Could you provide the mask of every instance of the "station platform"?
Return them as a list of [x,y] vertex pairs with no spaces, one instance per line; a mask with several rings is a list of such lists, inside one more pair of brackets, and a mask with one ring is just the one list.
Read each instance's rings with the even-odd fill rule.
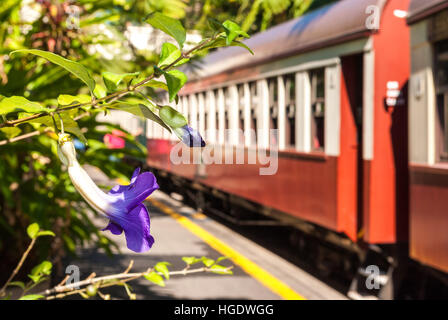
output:
[[[74,264],[80,268],[82,278],[94,272],[99,276],[119,273],[125,270],[129,264],[130,260],[134,260],[133,272],[143,271],[161,261],[171,262],[170,271],[181,270],[186,266],[181,257],[189,256],[215,258],[223,256],[230,257],[219,264],[226,266],[233,266],[233,275],[223,275],[207,273],[174,276],[169,279],[164,287],[149,284],[145,278],[135,280],[130,284],[138,299],[229,299],[248,300],[283,299],[300,300],[307,299],[334,300],[347,299],[347,297],[276,254],[203,214],[198,212],[160,191],[155,191],[146,202],[151,218],[151,234],[156,238],[152,249],[146,253],[137,254],[127,249],[124,234],[115,237],[109,232],[103,233],[118,244],[120,252],[116,252],[113,256],[109,256],[101,249],[90,247],[79,249],[77,258],[66,260],[65,264]],[[112,297],[120,299],[129,299],[123,287],[107,288],[103,292],[110,292]],[[95,223],[102,229],[107,223],[106,219],[96,219]]]

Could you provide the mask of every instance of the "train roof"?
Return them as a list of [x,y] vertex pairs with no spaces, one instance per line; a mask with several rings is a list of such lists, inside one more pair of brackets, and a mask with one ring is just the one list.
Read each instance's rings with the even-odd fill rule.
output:
[[199,62],[199,67],[192,70],[188,70],[192,67],[187,65],[185,70],[188,74],[191,81],[243,67],[265,63],[272,60],[284,58],[307,51],[315,50],[323,47],[337,44],[368,36],[373,32],[366,26],[366,20],[369,14],[366,10],[369,6],[378,6],[381,10],[387,0],[340,0],[295,19],[286,22],[254,35],[250,39],[243,41],[255,52],[253,56],[242,47],[231,47],[220,49],[208,55]]
[[408,12],[408,17],[407,22],[410,24],[417,22],[423,19],[448,7],[448,0],[411,0],[410,6]]

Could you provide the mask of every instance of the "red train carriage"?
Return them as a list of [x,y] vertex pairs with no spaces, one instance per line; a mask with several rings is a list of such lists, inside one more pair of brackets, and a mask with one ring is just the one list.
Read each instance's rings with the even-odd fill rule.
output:
[[[148,165],[167,181],[165,190],[178,185],[200,208],[205,196],[222,200],[221,205],[233,212],[233,204],[254,209],[272,219],[286,222],[305,232],[319,231],[320,236],[338,246],[355,250],[369,263],[369,258],[361,248],[371,244],[375,248],[394,248],[388,254],[404,243],[406,257],[409,234],[408,85],[411,61],[410,31],[405,18],[410,0],[342,0],[294,20],[287,22],[255,35],[245,43],[255,52],[254,57],[240,47],[225,48],[209,55],[189,72],[189,82],[182,90],[177,108],[188,117],[190,125],[200,131],[213,151],[214,162],[180,163],[169,158],[178,152],[177,139],[150,122],[147,127],[148,149]],[[436,148],[441,156],[448,144],[434,144],[436,126],[446,140],[446,124],[433,120],[436,101],[430,84],[432,53],[429,42],[423,37],[432,19],[422,15],[421,4],[432,13],[435,7],[448,1],[415,1],[411,7],[412,37],[412,71],[411,86],[418,85],[410,94],[411,196],[411,251],[414,258],[447,271],[448,255],[446,249],[442,260],[440,250],[447,247],[446,227],[448,219],[443,210],[448,193],[447,167],[434,159]],[[273,156],[278,148],[278,164],[274,175],[260,175],[260,169],[272,166],[258,159],[255,163],[248,163],[255,151],[266,150]],[[448,99],[443,88],[438,88],[437,101],[446,107]],[[441,65],[446,67],[446,45],[441,41]],[[396,262],[386,259],[388,277]],[[232,153],[244,152],[238,164]],[[204,160],[204,152],[189,157]],[[235,161],[226,164],[226,152]],[[351,291],[358,291],[356,278]],[[275,129],[278,135],[270,136],[270,129]],[[425,53],[424,63],[418,61]],[[249,135],[255,129],[256,137]]]
[[448,94],[448,1],[437,0],[421,1],[412,0],[408,20],[410,26],[411,40],[411,65],[409,119],[410,176],[410,254],[412,258],[441,271],[448,272]]

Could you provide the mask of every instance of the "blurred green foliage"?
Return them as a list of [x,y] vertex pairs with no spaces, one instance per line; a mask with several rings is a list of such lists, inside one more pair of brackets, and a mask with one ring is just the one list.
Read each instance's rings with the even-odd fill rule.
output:
[[[84,84],[64,69],[29,55],[18,54],[9,56],[10,51],[26,48],[34,48],[50,51],[67,58],[79,61],[100,75],[102,71],[124,72],[144,69],[158,58],[150,52],[145,55],[134,54],[131,47],[122,45],[125,22],[144,18],[144,11],[128,11],[125,7],[129,1],[76,1],[81,6],[80,19],[81,29],[70,28],[70,15],[69,2],[57,1],[28,1],[29,8],[36,10],[33,22],[24,21],[23,12],[26,1],[16,0],[0,1],[0,94],[7,97],[17,95],[47,105],[55,104],[55,99],[62,93],[72,95],[89,92]],[[57,142],[54,131],[46,131],[36,123],[26,123],[18,127],[4,128],[0,134],[0,141],[22,134],[40,130],[42,134],[13,143],[0,145],[0,228],[1,281],[7,276],[29,242],[25,227],[32,222],[37,222],[46,229],[53,230],[56,235],[55,239],[44,239],[27,262],[30,266],[50,256],[56,267],[66,252],[75,252],[76,246],[89,242],[109,252],[114,246],[91,221],[91,211],[75,190],[57,155]],[[78,152],[81,163],[88,163],[99,168],[111,178],[129,178],[134,168],[122,161],[125,157],[144,162],[146,149],[127,132],[125,138],[127,147],[117,150],[108,149],[103,142],[104,135],[115,129],[124,130],[114,125],[98,122],[92,116],[79,119],[78,124],[87,139],[88,145],[84,152]],[[93,55],[88,52],[88,47],[97,44],[107,44],[121,49],[117,55],[130,54],[135,58],[124,61],[120,59],[108,60],[98,53]],[[102,33],[93,34],[88,30],[103,25],[114,35],[113,40]],[[73,113],[76,118],[86,111],[80,110]],[[119,160],[111,162],[111,156]]]

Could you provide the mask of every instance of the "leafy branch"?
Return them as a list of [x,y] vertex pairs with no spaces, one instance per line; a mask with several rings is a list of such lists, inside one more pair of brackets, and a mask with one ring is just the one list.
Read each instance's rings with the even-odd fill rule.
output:
[[[126,283],[143,277],[152,283],[164,287],[165,283],[163,276],[167,280],[172,276],[186,275],[191,274],[209,272],[214,273],[231,275],[233,266],[227,267],[221,266],[217,264],[219,259],[215,261],[206,257],[196,258],[205,265],[194,269],[190,269],[191,264],[187,264],[184,269],[176,271],[169,271],[167,266],[171,264],[167,262],[159,262],[153,268],[149,268],[143,272],[129,273],[135,261],[131,260],[129,265],[124,272],[117,274],[100,277],[96,277],[96,273],[93,273],[83,280],[69,284],[62,285],[67,281],[67,277],[57,286],[51,289],[48,289],[37,294],[41,298],[48,300],[59,299],[72,295],[78,294],[84,298],[88,298],[98,294],[102,299],[109,300],[111,295],[101,293],[100,289],[115,286],[124,286],[129,298],[133,300],[137,297],[131,291],[130,286]],[[211,260],[214,263],[210,264]]]
[[[54,236],[54,232],[46,230],[41,230],[37,223],[32,223],[27,229],[28,236],[31,238],[31,242],[23,254],[19,262],[5,283],[0,290],[0,297],[5,296],[6,288],[11,285],[19,286],[23,289],[24,293],[30,289],[32,285],[27,286],[22,282],[12,282],[12,281],[22,267],[31,250],[32,250],[35,244],[38,237],[45,236]],[[43,261],[41,269],[34,269],[34,272],[32,272],[31,278],[36,284],[39,283],[40,277],[39,273],[47,273],[41,270],[45,271],[45,261]]]
[[[41,230],[37,223],[33,223],[27,229],[31,242],[8,279],[0,290],[0,298],[9,299],[10,295],[6,295],[6,289],[11,286],[21,287],[22,291],[19,300],[58,299],[77,294],[84,298],[94,297],[98,294],[102,299],[109,300],[111,295],[101,293],[100,289],[115,286],[123,286],[125,289],[130,299],[137,299],[128,283],[129,282],[143,277],[153,284],[164,287],[166,281],[172,276],[186,275],[207,272],[218,274],[231,275],[233,266],[227,267],[218,264],[228,257],[221,257],[215,260],[205,257],[198,258],[194,257],[184,257],[182,258],[186,265],[182,270],[173,271],[169,271],[170,262],[160,262],[148,269],[142,272],[130,272],[134,263],[133,259],[123,273],[116,274],[98,277],[93,273],[83,280],[68,284],[69,276],[68,274],[57,286],[40,292],[36,294],[26,294],[37,285],[47,280],[51,274],[52,266],[51,262],[45,261],[34,267],[28,276],[31,280],[26,284],[21,281],[12,281],[21,269],[30,252],[33,248],[38,238],[42,236],[54,236],[53,231]],[[191,265],[202,263],[203,266],[197,268],[191,269]]]
[[[54,124],[55,130],[59,129],[54,118],[56,114],[60,115],[64,113],[65,120],[61,116],[61,123],[66,121],[70,124],[65,126],[68,132],[72,132],[82,140],[86,141],[77,124],[67,112],[84,107],[88,112],[92,109],[117,109],[129,112],[135,115],[144,117],[158,123],[169,131],[173,130],[182,139],[179,133],[179,127],[173,126],[168,123],[187,123],[187,121],[171,121],[171,118],[165,119],[155,113],[163,107],[151,100],[139,90],[145,86],[168,91],[169,101],[178,100],[178,93],[187,80],[187,76],[181,71],[174,69],[190,60],[193,55],[204,50],[228,46],[240,46],[252,52],[248,47],[237,39],[250,37],[237,24],[228,20],[221,24],[215,20],[211,20],[211,26],[216,30],[212,37],[203,40],[187,51],[181,51],[186,36],[186,32],[178,20],[173,19],[158,13],[153,13],[147,17],[146,22],[159,29],[171,36],[178,42],[180,48],[170,43],[164,43],[159,59],[159,63],[155,66],[152,74],[145,78],[138,78],[139,73],[116,74],[109,72],[103,72],[102,76],[106,89],[95,82],[90,73],[84,66],[78,63],[64,58],[53,53],[35,49],[25,49],[13,51],[10,55],[18,52],[27,53],[42,57],[55,64],[65,69],[84,82],[88,87],[91,93],[90,97],[86,95],[73,96],[63,95],[58,96],[59,107],[44,107],[38,103],[29,101],[22,97],[12,97],[0,99],[0,111],[3,121],[0,125],[0,130],[9,135],[7,140],[0,141],[0,145],[5,144],[38,134],[39,133],[27,134],[17,137],[19,130],[16,126],[28,122],[33,122],[39,125],[44,124],[50,127]],[[118,100],[133,92],[141,94],[146,99],[131,103]],[[7,120],[5,115],[19,111],[19,119]],[[186,117],[176,111],[164,114],[178,119]],[[126,88],[118,91],[118,86],[123,83],[127,83]],[[154,79],[164,76],[166,83]],[[11,132],[6,129],[13,128]]]

